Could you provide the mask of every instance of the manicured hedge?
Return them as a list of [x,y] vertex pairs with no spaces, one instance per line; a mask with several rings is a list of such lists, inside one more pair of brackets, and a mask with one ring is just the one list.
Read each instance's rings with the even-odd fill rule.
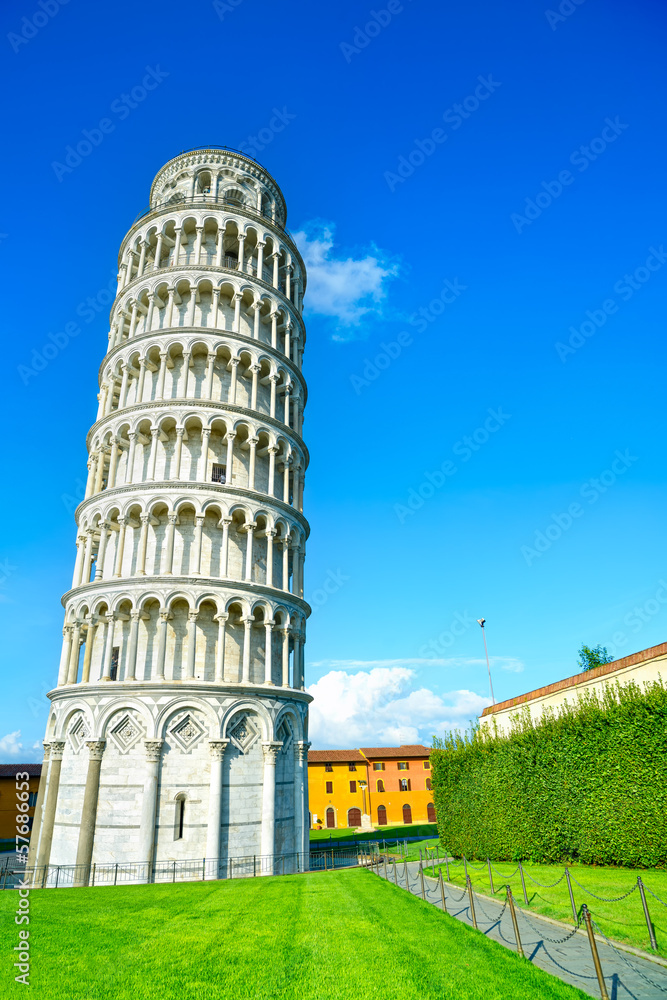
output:
[[435,738],[431,759],[434,796],[441,844],[456,856],[496,860],[571,861],[644,867],[667,865],[667,689],[661,681],[639,688],[636,684],[608,686],[602,695],[587,694],[533,724],[526,709],[519,713],[509,737],[474,728],[468,734],[449,734],[443,741]]

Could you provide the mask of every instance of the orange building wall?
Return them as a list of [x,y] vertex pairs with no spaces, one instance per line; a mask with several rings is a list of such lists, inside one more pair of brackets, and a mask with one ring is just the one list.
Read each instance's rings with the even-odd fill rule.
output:
[[[17,790],[15,776],[10,777],[0,776],[0,840],[9,840],[15,842],[17,834],[17,811],[16,806],[18,801],[16,795]],[[40,777],[29,777],[29,792],[37,794]],[[34,807],[30,807],[27,817],[34,817]],[[20,771],[19,765],[16,771]],[[21,840],[20,844],[25,843]]]
[[[317,816],[319,825],[326,829],[326,810],[330,807],[334,809],[336,824],[335,828],[348,828],[348,809],[356,806],[363,813],[370,813],[372,825],[379,828],[378,806],[385,805],[387,826],[401,825],[405,822],[403,806],[407,804],[411,809],[411,824],[429,823],[428,805],[433,803],[433,792],[426,787],[426,782],[431,776],[428,757],[416,759],[406,759],[408,770],[398,770],[399,760],[394,758],[373,758],[366,763],[356,762],[356,772],[350,772],[348,763],[330,763],[332,770],[327,772],[325,763],[308,763],[309,806],[311,817],[311,826],[315,826],[312,817]],[[399,780],[404,777],[410,781],[410,791],[400,791]],[[360,778],[368,782],[364,803],[359,783]],[[357,790],[354,794],[349,791],[349,782],[352,778],[357,780]],[[384,763],[384,770],[376,771],[372,768],[374,762]],[[326,792],[326,781],[333,782],[333,790],[330,794]],[[377,781],[382,779],[385,791],[377,791]]]
[[[316,815],[326,827],[326,809],[330,807],[334,808],[337,828],[348,828],[348,809],[355,807],[365,813],[362,791],[358,780],[369,781],[365,762],[357,762],[355,771],[349,771],[349,763],[331,763],[332,772],[325,771],[325,763],[308,764],[309,808],[312,817]],[[333,782],[333,793],[326,793],[326,781]],[[356,792],[352,793],[349,789],[350,781],[356,781]]]

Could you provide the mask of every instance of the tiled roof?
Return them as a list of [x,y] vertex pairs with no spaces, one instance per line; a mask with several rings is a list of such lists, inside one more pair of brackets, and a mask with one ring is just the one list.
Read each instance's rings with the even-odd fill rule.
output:
[[338,763],[358,762],[365,763],[365,759],[358,749],[350,749],[348,750],[312,750],[308,752],[308,763]]
[[482,717],[488,717],[500,711],[506,710],[539,698],[547,696],[592,680],[612,674],[625,668],[667,655],[667,643],[663,643],[582,673],[570,677],[497,704],[486,707],[482,713]]
[[378,747],[372,748],[362,747],[361,752],[368,758],[392,758],[401,759],[415,757],[429,757],[432,749],[421,745],[403,745],[399,747]]
[[26,772],[33,777],[40,777],[42,769],[42,763],[35,763],[25,764],[17,763],[15,764],[0,764],[0,778],[14,778],[17,773],[22,772]]

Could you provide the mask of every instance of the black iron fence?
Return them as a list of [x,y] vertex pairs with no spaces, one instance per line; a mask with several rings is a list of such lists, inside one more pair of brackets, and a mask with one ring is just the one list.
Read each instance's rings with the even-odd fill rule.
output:
[[151,864],[139,862],[95,863],[89,865],[51,865],[28,868],[18,863],[14,857],[6,859],[0,869],[0,889],[31,888],[54,888],[92,886],[112,886],[124,884],[141,884],[216,880],[325,871],[358,866],[361,862],[359,852],[352,848],[334,849],[273,855],[252,855],[211,859],[160,861]]

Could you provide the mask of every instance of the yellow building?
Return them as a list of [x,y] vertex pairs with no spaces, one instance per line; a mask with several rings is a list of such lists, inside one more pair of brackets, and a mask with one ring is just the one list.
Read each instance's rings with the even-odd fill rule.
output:
[[370,829],[380,826],[435,822],[436,817],[431,788],[429,748],[421,745],[404,745],[399,747],[365,748],[338,750],[310,751],[308,755],[308,777],[310,820],[311,828],[353,828]]
[[[16,817],[24,813],[17,810],[18,797],[17,792],[21,792],[21,798],[28,804],[27,819],[27,826],[32,827],[34,812],[42,764],[0,764],[0,840],[3,850],[7,850],[16,845],[17,828],[18,822]],[[17,782],[17,775],[22,775],[28,774],[27,782],[22,776]],[[28,798],[24,800],[24,794],[27,790]],[[24,841],[18,842],[21,846]]]

